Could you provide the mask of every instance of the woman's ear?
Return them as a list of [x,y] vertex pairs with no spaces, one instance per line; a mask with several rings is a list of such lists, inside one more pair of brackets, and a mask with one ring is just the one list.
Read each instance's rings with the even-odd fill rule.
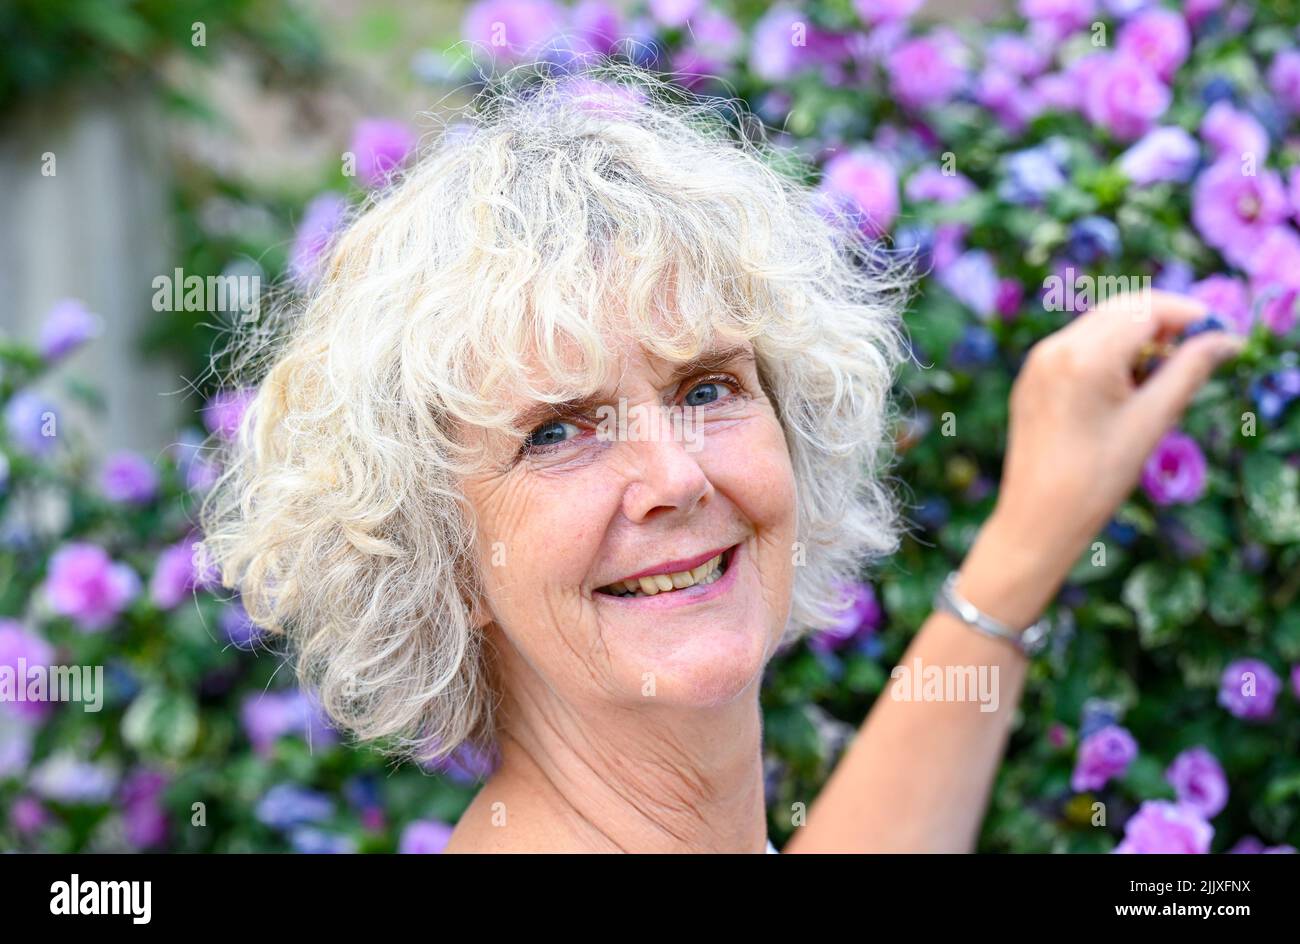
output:
[[482,628],[491,621],[491,615],[486,605],[483,601],[480,595],[474,594],[470,602],[471,622],[472,627],[477,630]]
[[477,630],[481,629],[492,620],[492,615],[482,592],[478,581],[471,581],[469,585],[462,587],[462,599],[470,613],[470,625]]

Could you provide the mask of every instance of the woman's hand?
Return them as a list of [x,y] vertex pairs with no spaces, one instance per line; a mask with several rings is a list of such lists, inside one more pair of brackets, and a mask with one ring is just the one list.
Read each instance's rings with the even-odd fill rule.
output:
[[[962,594],[983,611],[1009,625],[1023,628],[1038,617],[1086,546],[1135,485],[1145,460],[1217,364],[1240,349],[1242,341],[1221,332],[1202,333],[1184,341],[1144,384],[1134,383],[1130,371],[1144,344],[1173,339],[1207,313],[1203,305],[1173,293],[1155,292],[1118,298],[1087,313],[1034,347],[1013,388],[1008,448],[998,502],[962,566],[958,581]],[[972,631],[946,612],[935,612],[923,626],[898,664],[990,669],[999,701],[993,712],[965,700],[880,698],[785,852],[911,851],[972,851],[1024,681],[1027,661],[1005,643]]]
[[[987,604],[992,615],[1004,614],[1013,624],[1031,621],[1051,597],[1069,569],[1137,483],[1146,459],[1217,365],[1240,351],[1244,339],[1221,331],[1204,332],[1179,343],[1167,360],[1143,383],[1134,383],[1131,370],[1145,344],[1170,341],[1208,313],[1204,305],[1185,296],[1155,290],[1115,297],[1033,346],[1012,390],[1007,451],[997,506],[962,571],[961,582],[977,606]],[[1026,599],[998,600],[1008,587],[988,575],[992,569],[1014,573],[1019,562],[1039,591]]]

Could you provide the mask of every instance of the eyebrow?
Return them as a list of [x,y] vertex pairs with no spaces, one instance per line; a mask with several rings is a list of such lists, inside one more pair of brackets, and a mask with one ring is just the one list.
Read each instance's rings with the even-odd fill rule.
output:
[[[585,414],[614,399],[614,392],[600,391],[592,395],[575,398],[556,403],[538,402],[523,409],[516,417],[515,423],[527,433],[544,421],[561,417]],[[669,383],[675,384],[692,375],[717,369],[738,363],[755,361],[755,353],[749,345],[737,345],[729,347],[714,349],[674,367],[668,378]]]

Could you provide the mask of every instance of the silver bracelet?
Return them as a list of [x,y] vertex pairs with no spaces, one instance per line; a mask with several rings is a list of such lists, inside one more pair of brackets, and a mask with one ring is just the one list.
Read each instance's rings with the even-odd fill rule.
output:
[[1049,620],[1044,616],[1022,631],[1015,631],[984,613],[958,593],[956,587],[958,576],[957,571],[951,571],[936,594],[934,601],[935,607],[949,613],[972,628],[987,635],[1010,643],[1027,657],[1033,657],[1043,650],[1047,644],[1051,626]]

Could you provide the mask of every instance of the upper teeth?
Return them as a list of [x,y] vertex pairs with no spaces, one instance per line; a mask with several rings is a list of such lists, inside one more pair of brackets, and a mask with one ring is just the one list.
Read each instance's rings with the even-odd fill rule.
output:
[[648,596],[701,584],[711,583],[720,577],[722,556],[721,554],[691,570],[668,574],[661,574],[616,582],[600,589],[615,594],[638,593]]

